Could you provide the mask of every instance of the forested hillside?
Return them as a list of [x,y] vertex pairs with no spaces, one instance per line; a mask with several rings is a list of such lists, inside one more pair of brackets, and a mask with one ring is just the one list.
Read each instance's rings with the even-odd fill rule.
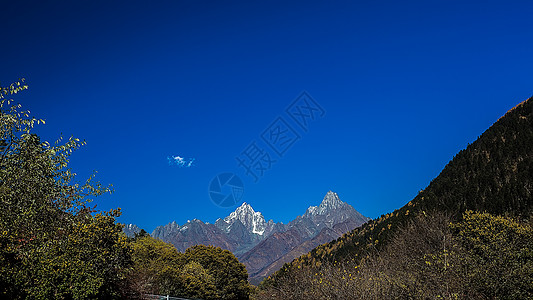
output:
[[401,208],[369,222],[334,241],[320,246],[290,263],[262,283],[263,288],[282,286],[286,279],[304,269],[319,267],[324,264],[349,261],[360,262],[362,257],[368,257],[370,252],[383,250],[399,233],[411,224],[418,216],[444,214],[453,222],[463,221],[463,214],[468,210],[506,216],[522,221],[529,219],[533,210],[533,101],[531,97],[509,111],[487,130],[474,142],[456,155],[433,181],[411,201]]

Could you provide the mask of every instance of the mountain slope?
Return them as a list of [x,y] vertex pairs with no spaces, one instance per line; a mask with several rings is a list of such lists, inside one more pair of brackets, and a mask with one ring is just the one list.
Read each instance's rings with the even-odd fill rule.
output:
[[[315,236],[311,239],[305,241],[294,247],[288,252],[263,268],[250,274],[250,283],[255,285],[259,284],[261,280],[278,270],[285,264],[290,262],[299,257],[309,252],[318,246],[335,240],[351,230],[361,225],[361,222],[355,222],[352,220],[346,220],[346,221],[335,225],[331,228],[325,227]],[[263,247],[267,249],[269,247]]]
[[448,213],[459,219],[465,210],[486,211],[493,214],[505,214],[521,218],[528,218],[533,211],[533,100],[530,98],[509,111],[481,135],[478,139],[456,155],[433,181],[411,201],[403,207],[378,219],[373,220],[333,241],[322,245],[303,255],[277,272],[264,284],[274,284],[292,272],[298,272],[296,266],[303,267],[316,264],[320,262],[360,257],[366,254],[367,247],[371,246],[380,249],[395,235],[397,229],[418,214],[428,211],[439,211]]
[[273,262],[281,258],[285,254],[301,244],[306,240],[302,234],[295,229],[291,229],[285,232],[279,232],[275,233],[257,245],[251,250],[239,257],[239,261],[246,265],[250,278],[253,278],[266,267],[267,267]]
[[358,227],[354,225],[348,228],[351,228],[341,232],[326,227],[317,235],[311,239],[301,243],[297,246],[293,248],[284,255],[280,257],[260,270],[250,274],[250,283],[256,285],[260,283],[262,279],[268,276],[281,268],[284,264],[292,261],[296,258],[302,255],[307,253],[316,247],[320,245],[331,241],[336,239],[346,232],[352,229]]
[[182,226],[178,226],[175,222],[169,224],[163,227],[159,227],[155,229],[151,236],[172,244],[180,251],[183,252],[188,248],[197,245],[211,245],[232,251],[237,251],[239,247],[239,242],[233,239],[216,226],[212,224],[205,223],[200,220],[195,219],[188,222]]
[[333,240],[339,237],[344,233],[357,227],[369,220],[358,212],[350,205],[342,201],[336,193],[329,191],[324,198],[319,206],[310,206],[303,215],[298,217],[287,225],[288,230],[281,232],[277,232],[268,237],[245,254],[238,257],[241,262],[246,265],[250,276],[250,280],[253,284],[257,284],[265,277],[269,275],[280,266],[292,260],[302,254],[325,242]]

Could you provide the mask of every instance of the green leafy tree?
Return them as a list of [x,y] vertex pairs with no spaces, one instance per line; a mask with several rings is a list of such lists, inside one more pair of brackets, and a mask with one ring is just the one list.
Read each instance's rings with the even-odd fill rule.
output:
[[235,256],[229,251],[214,247],[200,245],[189,248],[185,253],[180,253],[175,247],[160,240],[147,236],[137,238],[132,242],[134,267],[130,276],[131,284],[139,294],[150,293],[192,298],[199,298],[207,300],[214,299],[249,299],[250,287],[247,280],[248,275],[243,264],[239,263]]
[[22,80],[5,88],[0,86],[0,272],[0,297],[12,299],[63,299],[114,298],[122,296],[125,270],[129,267],[129,247],[121,231],[123,226],[115,224],[115,218],[120,212],[114,211],[93,216],[95,211],[87,206],[92,198],[112,190],[94,181],[94,174],[83,183],[74,182],[74,174],[68,166],[71,153],[85,143],[71,137],[64,143],[60,138],[53,146],[48,142],[42,142],[38,136],[32,132],[35,126],[45,121],[31,117],[29,111],[21,110],[21,105],[8,98],[26,89],[27,85]]
[[222,248],[211,246],[197,245],[186,250],[185,255],[188,261],[194,261],[199,263],[203,268],[207,270],[214,280],[215,285],[221,299],[248,299],[251,289],[248,280],[248,275],[245,266],[237,260],[237,259],[230,251],[220,249]]
[[185,264],[185,259],[183,254],[178,251],[175,247],[160,240],[148,236],[135,239],[132,243],[134,267],[130,275],[131,286],[139,293],[169,294],[175,296],[179,296],[179,293],[182,289],[182,283],[179,276],[181,266]]
[[74,225],[66,238],[52,239],[47,240],[41,247],[33,248],[24,261],[23,268],[26,277],[34,278],[35,282],[27,288],[32,298],[49,299],[63,299],[118,298],[122,296],[122,291],[129,287],[123,286],[125,277],[124,266],[129,265],[130,254],[126,236],[121,233],[122,226],[115,223],[115,217],[119,215],[117,210],[109,213],[100,213]]
[[182,267],[180,274],[180,279],[182,286],[181,294],[186,297],[193,298],[200,298],[206,300],[216,299],[220,299],[220,296],[217,291],[214,278],[209,273],[202,265],[195,261],[191,261]]

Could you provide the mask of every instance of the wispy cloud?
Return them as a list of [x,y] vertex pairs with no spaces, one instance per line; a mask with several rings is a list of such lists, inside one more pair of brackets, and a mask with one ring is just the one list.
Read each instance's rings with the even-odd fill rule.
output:
[[186,158],[179,156],[168,156],[167,158],[170,166],[176,166],[182,168],[188,168],[194,166],[194,163],[195,159],[193,158]]

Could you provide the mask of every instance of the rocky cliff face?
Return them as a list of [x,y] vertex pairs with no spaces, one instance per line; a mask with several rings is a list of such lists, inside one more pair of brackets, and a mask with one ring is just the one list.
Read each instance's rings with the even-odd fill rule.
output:
[[245,227],[248,231],[254,234],[263,235],[265,231],[268,224],[265,220],[261,212],[255,212],[251,206],[245,202],[227,217],[222,220],[225,222],[218,222],[219,226],[225,227],[230,226],[237,221],[240,221]]

